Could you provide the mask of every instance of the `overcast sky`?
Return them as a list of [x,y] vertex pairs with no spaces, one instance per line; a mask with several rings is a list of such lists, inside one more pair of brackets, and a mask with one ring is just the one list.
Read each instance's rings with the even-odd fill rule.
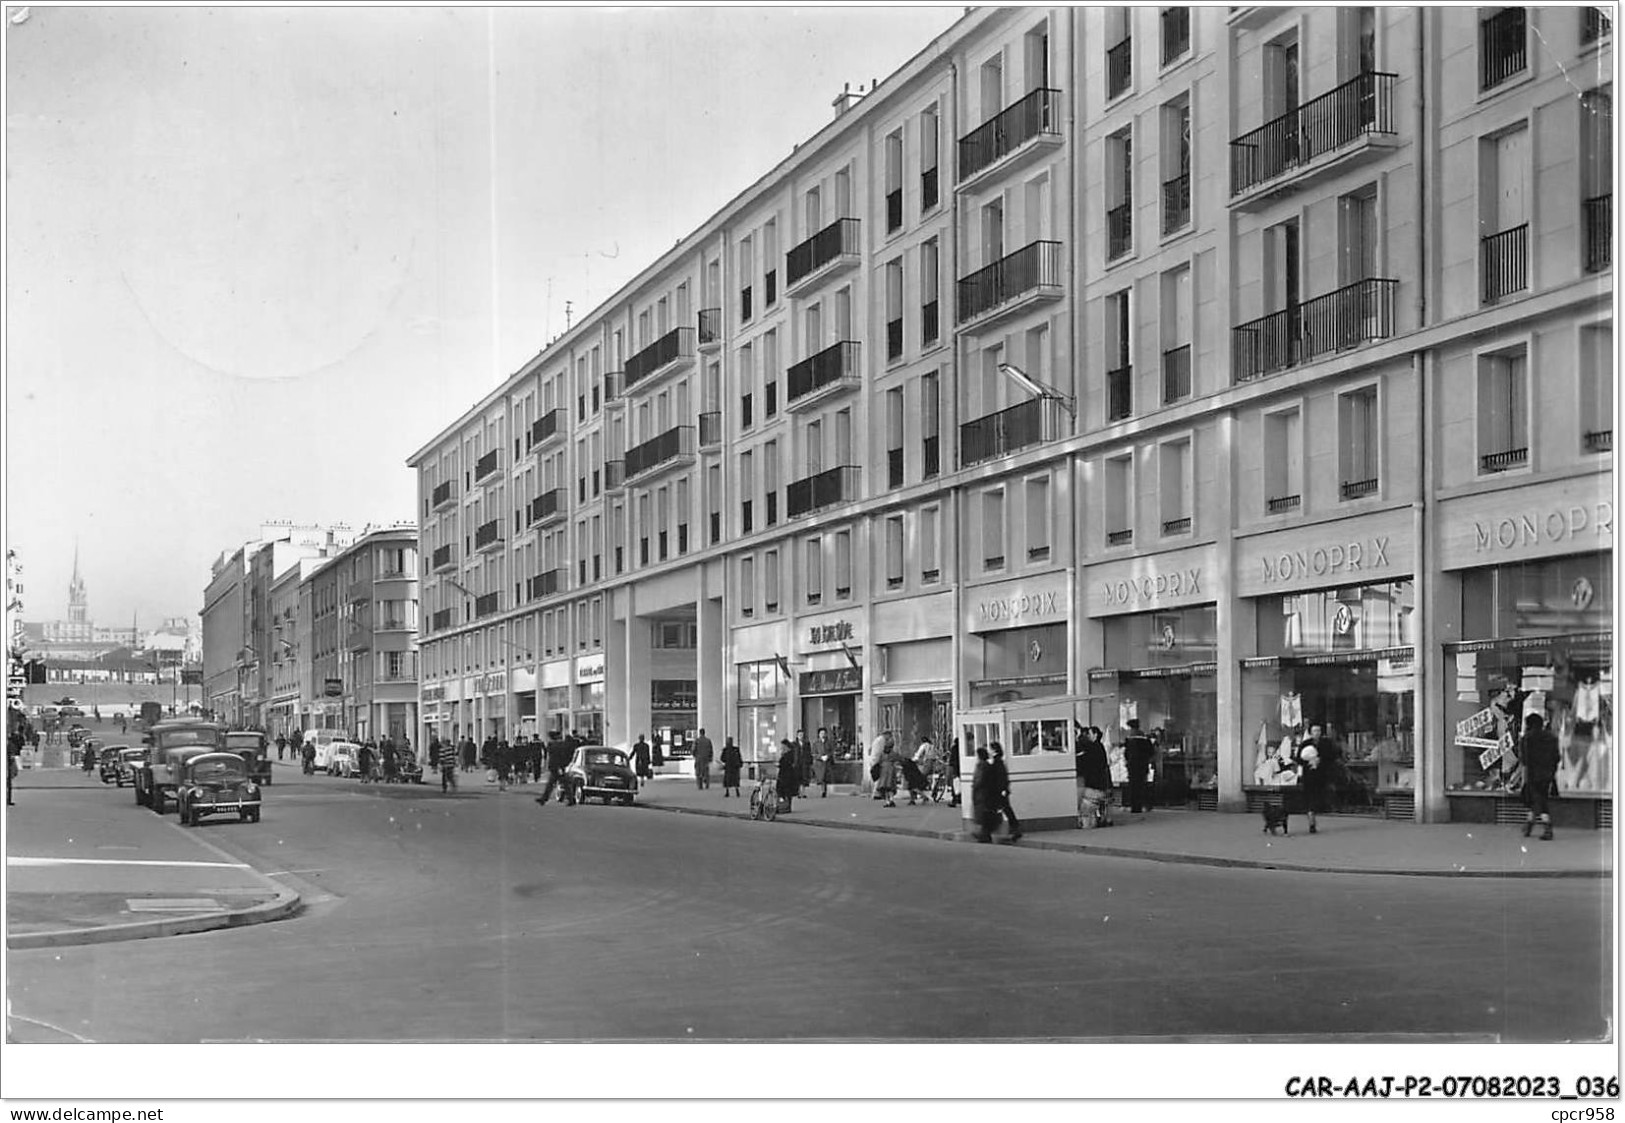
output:
[[963,8],[369,9],[33,8],[6,24],[6,539],[25,567],[25,619],[63,619],[76,539],[93,621],[118,625],[198,612],[212,559],[255,535],[262,520],[362,524],[412,518],[415,489],[405,458],[565,328],[565,301],[580,318],[826,123],[839,90],[888,76],[961,15]]

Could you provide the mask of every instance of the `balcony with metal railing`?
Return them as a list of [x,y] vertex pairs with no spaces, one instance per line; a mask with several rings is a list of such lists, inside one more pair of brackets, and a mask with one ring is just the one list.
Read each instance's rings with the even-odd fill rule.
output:
[[1583,434],[1583,446],[1586,453],[1608,453],[1612,451],[1612,428],[1604,430],[1590,431]]
[[530,501],[527,508],[527,525],[539,527],[563,520],[568,515],[566,491],[562,488],[556,488],[543,492]]
[[676,327],[627,360],[625,372],[625,386],[627,393],[644,390],[669,377],[692,366],[695,356],[694,329],[687,327]]
[[1163,536],[1175,536],[1188,533],[1192,530],[1193,521],[1190,515],[1162,521],[1161,530]]
[[1342,481],[1340,485],[1340,494],[1342,499],[1348,500],[1361,498],[1376,494],[1379,489],[1379,479],[1375,477],[1349,481]]
[[1481,246],[1482,303],[1493,304],[1514,293],[1528,290],[1528,222],[1519,226],[1482,237]]
[[442,631],[452,626],[455,610],[450,608],[435,611],[431,618],[431,631]]
[[1163,352],[1162,357],[1163,387],[1163,404],[1170,404],[1188,397],[1192,392],[1191,369],[1191,344],[1186,344]]
[[[722,343],[722,310],[719,308],[701,309],[697,316],[697,343],[701,352],[710,352],[719,349]],[[748,310],[742,318],[749,319]]]
[[559,594],[565,590],[567,581],[566,571],[562,568],[556,568],[528,577],[526,583],[526,597],[531,601]]
[[698,441],[701,451],[716,451],[720,449],[723,433],[721,411],[707,411],[698,414]]
[[1520,6],[1504,8],[1480,21],[1479,44],[1480,70],[1480,91],[1488,91],[1502,84],[1510,78],[1526,70],[1528,65],[1527,18],[1526,8]]
[[1165,236],[1190,225],[1191,220],[1191,198],[1190,177],[1188,172],[1164,182],[1162,186],[1162,232]]
[[1106,373],[1107,405],[1107,422],[1114,422],[1126,419],[1133,414],[1133,365],[1124,365]]
[[1056,439],[1064,434],[1061,420],[1062,410],[1059,403],[1053,399],[1035,397],[1012,406],[960,424],[960,466],[966,467],[1007,455],[1038,444]]
[[438,511],[444,507],[449,506],[454,502],[455,498],[452,481],[447,480],[434,487],[431,494],[431,506],[433,510]]
[[482,553],[495,548],[500,548],[504,543],[502,536],[502,521],[498,519],[493,519],[476,528],[474,539],[474,548],[477,553]]
[[1496,473],[1526,466],[1528,462],[1528,447],[1522,447],[1480,455],[1480,471],[1487,473]]
[[1301,506],[1301,494],[1292,494],[1268,498],[1266,502],[1266,509],[1268,514],[1278,514],[1298,510]]
[[793,519],[832,505],[856,500],[859,496],[860,470],[857,466],[839,466],[790,483],[786,489],[786,503],[787,517]]
[[1396,74],[1367,71],[1303,105],[1231,141],[1231,204],[1244,210],[1333,170],[1380,157],[1399,145],[1392,103]]
[[605,490],[610,493],[614,493],[624,490],[626,483],[625,463],[623,459],[610,459],[605,462],[604,470]]
[[431,558],[431,567],[435,572],[454,567],[456,563],[453,546],[445,545],[434,549]]
[[624,407],[626,403],[625,371],[612,371],[606,373],[604,377],[604,405],[606,409],[612,410]]
[[791,366],[786,372],[786,409],[792,412],[803,411],[832,396],[862,388],[861,344],[855,341],[840,341]]
[[1106,51],[1107,96],[1108,100],[1118,97],[1128,89],[1132,82],[1132,36],[1127,36]]
[[493,614],[501,610],[501,592],[492,592],[475,597],[474,608],[474,614],[476,619]]
[[1394,298],[1398,280],[1369,278],[1233,328],[1232,335],[1232,382],[1244,382],[1294,367],[1325,354],[1348,350],[1370,341],[1392,337],[1394,327]]
[[1587,5],[1582,8],[1582,17],[1581,40],[1582,44],[1594,43],[1611,33],[1611,16],[1598,5]]
[[957,143],[958,156],[957,179],[960,186],[969,186],[985,177],[1024,166],[1038,154],[1058,148],[1063,142],[1060,117],[1062,99],[1061,90],[1041,88],[1033,91],[959,139]]
[[473,474],[473,482],[478,483],[489,477],[498,470],[500,459],[500,450],[494,449],[479,458],[476,462]]
[[956,281],[957,313],[958,326],[963,329],[973,324],[983,327],[1027,309],[1036,303],[1058,300],[1063,296],[1064,267],[1061,242],[1036,241]]
[[694,463],[696,450],[696,427],[692,425],[679,425],[628,449],[624,457],[626,480],[642,483],[659,475]]
[[1106,213],[1107,239],[1107,260],[1112,261],[1129,253],[1132,248],[1132,221],[1133,205],[1131,200],[1109,209]]
[[567,425],[566,411],[561,408],[556,408],[543,414],[532,424],[529,435],[532,449],[552,439],[563,435]]
[[1190,10],[1188,6],[1166,7],[1161,11],[1162,63],[1165,67],[1189,51],[1190,47]]
[[1108,546],[1118,546],[1131,545],[1134,540],[1134,532],[1132,528],[1125,528],[1108,531],[1107,542]]
[[796,296],[831,278],[857,267],[861,261],[860,220],[853,218],[840,218],[789,250],[786,256],[786,294]]
[[1608,268],[1611,264],[1612,223],[1611,218],[1611,192],[1584,200],[1582,206],[1585,246],[1584,268],[1588,272],[1597,272]]

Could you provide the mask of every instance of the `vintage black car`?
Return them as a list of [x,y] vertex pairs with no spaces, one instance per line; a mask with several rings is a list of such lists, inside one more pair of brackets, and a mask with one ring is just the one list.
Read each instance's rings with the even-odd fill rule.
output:
[[624,805],[632,805],[637,787],[637,780],[627,754],[620,749],[603,746],[583,746],[577,748],[566,770],[564,781],[567,801],[573,803],[596,797],[607,805],[613,798]]
[[207,815],[236,813],[241,821],[259,822],[261,815],[261,790],[249,775],[249,764],[239,752],[207,752],[184,759],[180,764],[176,793],[177,808],[183,825],[195,826]]
[[124,754],[131,751],[140,752],[144,750],[133,750],[128,746],[121,744],[102,746],[98,751],[97,761],[99,777],[104,784],[115,784],[120,787],[131,781],[132,773],[129,765],[124,758]]
[[225,731],[223,726],[213,723],[185,720],[159,722],[144,737],[151,748],[151,753],[146,763],[135,770],[136,802],[162,814],[175,792],[179,776],[179,763],[185,757],[225,749]]
[[227,750],[241,754],[249,767],[249,775],[257,784],[268,785],[272,783],[272,763],[269,755],[270,745],[266,734],[256,731],[227,731],[226,736]]

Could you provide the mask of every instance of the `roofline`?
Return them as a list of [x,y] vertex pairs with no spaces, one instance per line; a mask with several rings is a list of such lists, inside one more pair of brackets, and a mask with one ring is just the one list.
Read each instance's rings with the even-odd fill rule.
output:
[[1012,11],[1001,7],[969,7],[957,21],[936,36],[878,84],[853,107],[829,120],[807,140],[793,146],[792,151],[719,208],[689,235],[679,238],[672,247],[584,316],[579,324],[553,339],[472,406],[406,458],[406,465],[414,469],[460,427],[508,393],[514,384],[561,354],[567,354],[584,333],[601,326],[605,312],[630,297],[638,288],[689,253],[706,238],[788,176],[788,170],[797,163],[810,163],[847,128],[855,126],[866,116],[881,112],[874,107],[893,101],[894,79],[910,79],[938,57],[948,54],[955,42],[966,34],[970,21],[989,22]]

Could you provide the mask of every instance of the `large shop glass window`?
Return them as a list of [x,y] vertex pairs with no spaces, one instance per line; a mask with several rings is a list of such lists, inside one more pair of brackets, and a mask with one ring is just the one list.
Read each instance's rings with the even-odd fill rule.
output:
[[1123,615],[1104,621],[1105,669],[1090,672],[1091,722],[1102,727],[1113,746],[1120,746],[1128,719],[1136,719],[1155,745],[1154,782],[1158,803],[1175,804],[1188,800],[1194,790],[1214,790],[1217,779],[1217,611],[1212,605],[1179,610]]
[[1055,624],[1035,627],[1003,630],[966,637],[966,653],[973,706],[995,705],[1006,702],[1056,696],[1065,693],[1067,681],[1067,624]]
[[788,680],[786,672],[778,660],[766,660],[738,665],[738,742],[746,761],[775,761],[778,757],[778,741],[791,734],[781,731],[787,729],[787,710]]
[[1334,742],[1332,798],[1335,809],[1355,811],[1376,807],[1380,793],[1414,791],[1415,665],[1415,603],[1413,582],[1406,580],[1264,598],[1257,601],[1258,658],[1245,660],[1242,667],[1242,710],[1247,763],[1243,783],[1266,786],[1281,782],[1272,761],[1320,724],[1323,738]]
[[1485,568],[1462,575],[1462,634],[1473,639],[1445,647],[1446,719],[1452,743],[1446,755],[1445,787],[1451,791],[1517,792],[1523,782],[1516,744],[1528,713],[1541,713],[1558,739],[1561,755],[1557,782],[1560,795],[1611,794],[1613,705],[1612,626],[1614,583],[1611,554],[1602,553]]

